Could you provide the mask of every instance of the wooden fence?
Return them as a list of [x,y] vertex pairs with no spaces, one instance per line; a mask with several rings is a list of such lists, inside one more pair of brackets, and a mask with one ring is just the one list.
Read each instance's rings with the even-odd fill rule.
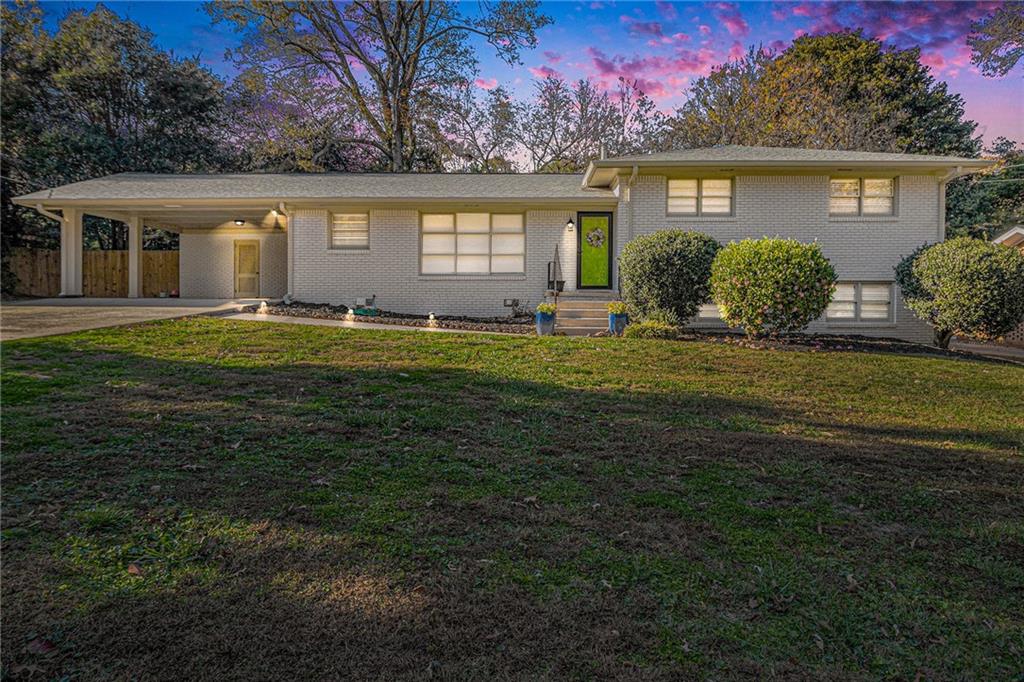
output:
[[[57,296],[60,291],[60,251],[53,250],[14,248],[8,256],[11,268],[18,280],[17,294],[33,296]],[[89,297],[126,297],[128,293],[128,251],[96,251],[83,251],[83,295]],[[179,251],[142,251],[142,297],[156,296],[162,291],[170,292],[179,289]]]

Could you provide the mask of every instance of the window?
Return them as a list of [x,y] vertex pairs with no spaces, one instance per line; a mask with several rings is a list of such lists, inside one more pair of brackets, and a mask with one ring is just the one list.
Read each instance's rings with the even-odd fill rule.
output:
[[848,282],[837,284],[833,299],[826,311],[826,320],[838,322],[886,322],[891,320],[892,285],[888,283],[857,283]]
[[854,215],[894,215],[894,198],[895,180],[891,178],[850,178],[838,179],[832,178],[830,182],[830,198],[829,209],[830,215],[839,216]]
[[344,250],[369,248],[369,225],[368,214],[364,213],[346,214],[332,214],[332,220],[330,238],[330,248]]
[[525,242],[524,219],[521,214],[458,213],[454,214],[422,214],[421,252],[421,274],[504,274],[525,272]]
[[721,312],[718,306],[712,302],[707,304],[703,304],[699,307],[698,316],[699,319],[714,320],[718,320],[722,319]]
[[730,178],[723,179],[668,179],[668,201],[667,210],[668,214],[700,216],[709,215],[727,216],[732,214],[732,205],[733,183]]

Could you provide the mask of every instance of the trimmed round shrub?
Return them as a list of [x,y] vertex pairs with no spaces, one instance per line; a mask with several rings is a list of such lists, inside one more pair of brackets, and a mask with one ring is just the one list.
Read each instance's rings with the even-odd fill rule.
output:
[[1011,331],[1024,320],[1024,255],[1014,249],[968,237],[962,237],[921,247],[903,259],[895,269],[895,277],[905,305],[934,328],[936,345],[946,348],[952,336],[956,335],[985,340],[999,337]]
[[674,339],[678,337],[679,333],[679,329],[675,326],[662,321],[654,320],[646,320],[641,322],[632,323],[625,327],[622,336],[628,338],[655,339]]
[[661,314],[682,323],[696,314],[700,305],[708,301],[710,294],[709,280],[712,262],[721,246],[712,237],[699,232],[676,230],[664,230],[637,237],[625,245],[618,262],[621,281],[621,294],[632,314],[640,320],[650,319],[654,314]]
[[779,238],[745,239],[729,244],[719,252],[712,266],[711,284],[713,299],[720,309],[725,322],[732,326],[742,327],[748,335],[758,336],[797,331],[822,315],[831,300],[835,287],[836,276],[834,270],[817,245]]

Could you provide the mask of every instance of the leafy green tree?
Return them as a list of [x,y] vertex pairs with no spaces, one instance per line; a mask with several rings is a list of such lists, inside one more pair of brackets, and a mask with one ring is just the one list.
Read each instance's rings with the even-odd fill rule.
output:
[[949,92],[945,83],[937,81],[919,61],[920,51],[886,49],[880,41],[866,38],[859,32],[845,31],[817,36],[803,36],[778,55],[758,49],[696,81],[688,92],[688,99],[670,122],[669,145],[691,147],[719,144],[742,144],[977,156],[981,142],[973,135],[977,124],[964,118],[963,97]]
[[458,2],[278,2],[274,0],[219,0],[206,6],[216,20],[228,21],[247,36],[244,46],[235,53],[236,64],[282,75],[297,74],[304,79],[314,78],[333,86],[360,118],[358,134],[350,143],[364,146],[378,154],[383,168],[395,172],[436,168],[440,162],[435,146],[423,141],[437,139],[437,122],[444,117],[446,104],[451,101],[454,89],[468,84],[478,62],[469,42],[472,35],[484,38],[504,61],[517,63],[521,49],[536,46],[536,31],[551,20],[538,12],[537,0],[482,2],[479,12],[471,16],[463,13]]
[[971,61],[980,68],[985,76],[1004,76],[1013,68],[1024,55],[1024,2],[1008,2],[983,19],[973,24],[971,33],[966,41],[972,50]]
[[1024,146],[1000,136],[986,151],[1000,159],[999,164],[989,170],[953,180],[947,185],[947,236],[970,236],[988,240],[1013,226],[1024,224]]
[[[32,1],[3,6],[3,56],[4,132],[2,149],[4,185],[3,201],[5,245],[25,242],[33,233],[43,239],[42,245],[55,245],[58,234],[55,225],[9,203],[11,195],[123,171],[186,172],[217,169],[231,163],[225,132],[222,83],[194,59],[177,59],[155,47],[152,34],[98,4],[91,12],[69,11],[52,36],[43,29],[39,7]],[[86,244],[106,248],[123,248],[127,237],[122,225],[112,229],[111,222],[92,218],[86,222]]]
[[894,271],[905,305],[934,328],[936,345],[945,349],[954,335],[985,340],[996,338],[1016,328],[1024,319],[1024,255],[1017,250],[977,239],[959,237],[940,243],[921,247],[901,260]]

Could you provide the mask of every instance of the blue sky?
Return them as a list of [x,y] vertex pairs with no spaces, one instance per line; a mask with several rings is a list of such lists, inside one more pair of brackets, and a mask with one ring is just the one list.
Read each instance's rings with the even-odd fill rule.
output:
[[[980,123],[978,130],[988,142],[1000,135],[1024,142],[1024,62],[1003,78],[985,78],[971,65],[965,41],[971,23],[999,6],[999,2],[626,2],[597,0],[581,2],[544,2],[541,9],[555,21],[540,31],[538,48],[523,54],[523,65],[509,66],[494,57],[485,44],[480,46],[479,88],[490,88],[500,83],[523,93],[534,79],[551,73],[573,79],[585,77],[612,88],[620,75],[637,81],[666,111],[681,102],[687,85],[717,65],[755,44],[782,50],[797,36],[848,28],[862,28],[868,34],[900,48],[922,47],[921,61],[965,99],[968,117]],[[182,56],[197,56],[217,74],[229,78],[234,71],[224,57],[225,50],[238,44],[239,38],[228,25],[214,25],[199,2],[105,2],[108,7],[152,30],[159,45]],[[92,8],[93,2],[42,2],[50,28],[70,9]]]

